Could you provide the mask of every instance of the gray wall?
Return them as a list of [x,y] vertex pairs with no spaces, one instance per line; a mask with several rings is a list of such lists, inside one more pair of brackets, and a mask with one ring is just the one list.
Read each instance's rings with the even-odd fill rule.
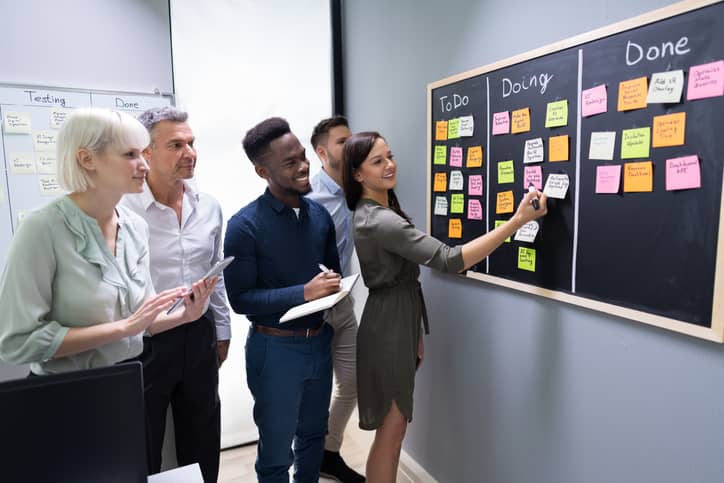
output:
[[[724,482],[724,384],[724,351],[720,345],[493,286],[423,270],[422,279],[431,317],[432,336],[426,339],[426,360],[416,380],[415,417],[405,440],[404,449],[440,482],[641,483]],[[398,160],[398,190],[404,208],[424,227],[426,195],[426,85],[430,82],[670,4],[664,0],[602,1],[551,0],[543,2],[451,0],[447,2],[366,0],[344,2],[347,113],[355,130],[378,129],[386,136]]]

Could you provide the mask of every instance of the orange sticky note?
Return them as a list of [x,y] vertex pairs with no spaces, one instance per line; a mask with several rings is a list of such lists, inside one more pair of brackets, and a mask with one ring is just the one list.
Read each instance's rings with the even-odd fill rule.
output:
[[624,165],[624,192],[653,192],[653,166],[651,161],[644,161],[646,162],[626,163]]
[[449,219],[449,229],[448,238],[462,238],[462,223],[460,219]]
[[646,76],[627,81],[623,81],[619,83],[618,105],[617,110],[622,111],[645,108],[647,107],[647,97],[648,93],[647,78]]
[[526,132],[530,131],[530,109],[528,107],[518,110],[512,111],[511,122],[511,134]]
[[549,137],[549,162],[565,161],[569,160],[569,135],[560,135],[560,136]]
[[514,209],[514,200],[513,191],[506,191],[497,193],[496,214],[513,213]]
[[448,121],[437,121],[436,124],[436,135],[435,139],[438,140],[447,140],[448,125]]
[[672,114],[653,117],[653,137],[652,146],[655,148],[659,147],[676,146],[683,145],[685,141],[685,131],[686,111]]
[[443,172],[441,173],[435,173],[433,192],[445,192],[447,188],[447,173]]
[[483,159],[482,146],[471,146],[468,150],[466,165],[466,167],[471,168],[478,167],[482,167]]

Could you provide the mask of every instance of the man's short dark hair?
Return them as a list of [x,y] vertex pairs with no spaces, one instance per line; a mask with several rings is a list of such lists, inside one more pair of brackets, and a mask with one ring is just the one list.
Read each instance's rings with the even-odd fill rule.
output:
[[262,161],[261,158],[267,150],[272,141],[291,132],[289,124],[285,119],[278,117],[273,117],[265,120],[248,130],[242,142],[244,150],[252,163],[256,164]]
[[322,120],[315,126],[310,140],[312,145],[315,150],[320,143],[325,142],[330,130],[335,127],[340,126],[350,127],[347,120],[344,116],[336,115],[336,116]]

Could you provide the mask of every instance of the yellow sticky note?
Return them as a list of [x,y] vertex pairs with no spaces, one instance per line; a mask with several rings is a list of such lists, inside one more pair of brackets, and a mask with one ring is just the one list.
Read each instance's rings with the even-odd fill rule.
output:
[[551,102],[547,104],[547,109],[545,125],[546,128],[555,127],[566,126],[568,119],[568,100],[559,100],[561,101]]
[[483,154],[481,146],[471,146],[468,150],[466,165],[466,167],[471,168],[478,167],[482,167],[483,161]]
[[562,135],[560,136],[549,137],[549,162],[565,161],[569,160],[569,135]]
[[438,140],[447,140],[448,126],[448,122],[446,121],[437,121],[436,124],[436,134],[435,139]]
[[445,192],[447,187],[447,174],[443,172],[444,173],[435,173],[433,192]]
[[514,165],[512,160],[498,162],[498,184],[514,183]]
[[512,111],[511,122],[511,134],[520,133],[530,131],[530,109],[527,107],[519,110]]
[[654,148],[660,147],[675,146],[683,145],[685,141],[685,134],[686,112],[681,112],[672,114],[653,117],[653,139],[652,144]]
[[454,139],[459,138],[459,118],[455,118],[448,121],[448,128],[447,139]]
[[447,156],[447,146],[441,145],[436,145],[435,147],[433,164],[438,165],[445,165]]
[[535,272],[536,260],[536,250],[531,248],[523,247],[519,247],[518,254],[518,268],[524,270]]
[[647,107],[647,97],[648,93],[647,80],[646,76],[627,81],[623,81],[619,83],[618,105],[617,110],[622,111],[645,108]]
[[651,127],[643,127],[645,128],[627,129],[622,131],[621,158],[625,159],[640,158],[645,158],[649,157],[649,150],[651,138]]
[[449,219],[449,229],[448,238],[462,238],[462,223],[460,219]]
[[496,214],[513,213],[514,209],[514,200],[513,191],[506,191],[497,193],[496,210]]
[[624,165],[624,192],[653,192],[653,169],[651,161],[644,161],[646,162],[626,163]]
[[451,198],[450,213],[461,214],[464,212],[464,208],[465,202],[463,194],[452,194]]
[[[495,220],[495,228],[497,228],[502,225],[503,225],[508,221],[506,220]],[[503,241],[506,243],[510,243],[511,239],[510,236]]]

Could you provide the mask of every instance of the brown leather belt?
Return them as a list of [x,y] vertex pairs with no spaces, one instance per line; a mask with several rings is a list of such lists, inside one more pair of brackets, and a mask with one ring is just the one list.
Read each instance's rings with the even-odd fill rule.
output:
[[320,335],[322,332],[324,324],[318,328],[314,329],[302,329],[284,330],[266,326],[258,325],[253,326],[255,331],[268,335],[275,336],[289,336],[306,337],[306,338]]

